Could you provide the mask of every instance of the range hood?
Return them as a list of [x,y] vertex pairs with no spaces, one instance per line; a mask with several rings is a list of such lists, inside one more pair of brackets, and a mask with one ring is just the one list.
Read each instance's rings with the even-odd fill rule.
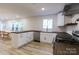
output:
[[64,15],[69,16],[75,14],[79,14],[79,3],[73,3],[65,5],[64,10],[63,8]]

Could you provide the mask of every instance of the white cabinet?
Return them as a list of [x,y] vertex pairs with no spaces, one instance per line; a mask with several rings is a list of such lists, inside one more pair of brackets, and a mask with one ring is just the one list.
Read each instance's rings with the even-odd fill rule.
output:
[[33,32],[28,32],[24,33],[20,33],[16,34],[17,33],[11,33],[10,36],[12,40],[12,43],[13,47],[17,48],[22,46],[23,45],[28,43],[32,41],[33,39]]
[[47,40],[47,33],[40,33],[40,42],[46,42]]
[[18,46],[18,42],[19,36],[18,34],[11,33],[10,36],[12,44],[13,47],[17,47]]
[[40,42],[51,43],[53,42],[56,36],[56,34],[54,33],[40,33]]
[[27,32],[27,36],[26,34],[28,41],[29,42],[33,40],[33,32]]
[[29,38],[27,37],[28,33],[20,33],[22,34],[17,34],[19,35],[18,40],[18,46],[24,45],[24,44],[28,43]]
[[59,13],[57,16],[57,26],[64,26],[64,17],[63,13]]
[[62,12],[58,14],[57,17],[57,26],[63,26],[68,23],[72,23],[72,17],[70,16],[64,16]]

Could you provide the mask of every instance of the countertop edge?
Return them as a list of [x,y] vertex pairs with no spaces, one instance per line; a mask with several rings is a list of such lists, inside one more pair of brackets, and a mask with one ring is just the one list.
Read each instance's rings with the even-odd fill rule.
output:
[[60,33],[62,31],[53,31],[49,32],[36,30],[26,30],[26,31],[14,32],[9,32],[12,33],[16,33],[16,34],[29,32],[36,32],[47,33]]

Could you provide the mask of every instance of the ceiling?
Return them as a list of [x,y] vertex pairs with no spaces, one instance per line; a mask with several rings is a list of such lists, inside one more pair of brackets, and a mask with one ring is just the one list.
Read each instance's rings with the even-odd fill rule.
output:
[[[0,4],[0,14],[1,18],[3,16],[8,16],[6,17],[13,16],[19,16],[17,15],[26,17],[31,16],[36,16],[45,15],[54,14],[58,13],[58,12],[63,10],[65,4],[63,3],[3,3],[5,4],[1,3]],[[41,8],[45,8],[45,11],[42,11]]]

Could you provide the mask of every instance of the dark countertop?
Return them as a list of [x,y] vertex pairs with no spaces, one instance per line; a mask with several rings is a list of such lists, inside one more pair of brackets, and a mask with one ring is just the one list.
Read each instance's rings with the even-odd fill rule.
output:
[[52,32],[41,31],[43,33],[61,33],[58,31],[50,31]]
[[26,31],[14,32],[10,32],[13,33],[21,33],[32,32],[41,32],[37,30],[26,30]]
[[54,31],[48,32],[44,31],[34,30],[26,30],[26,31],[14,32],[10,32],[12,33],[16,33],[17,34],[21,33],[32,32],[37,32],[48,33],[59,33],[59,31]]

